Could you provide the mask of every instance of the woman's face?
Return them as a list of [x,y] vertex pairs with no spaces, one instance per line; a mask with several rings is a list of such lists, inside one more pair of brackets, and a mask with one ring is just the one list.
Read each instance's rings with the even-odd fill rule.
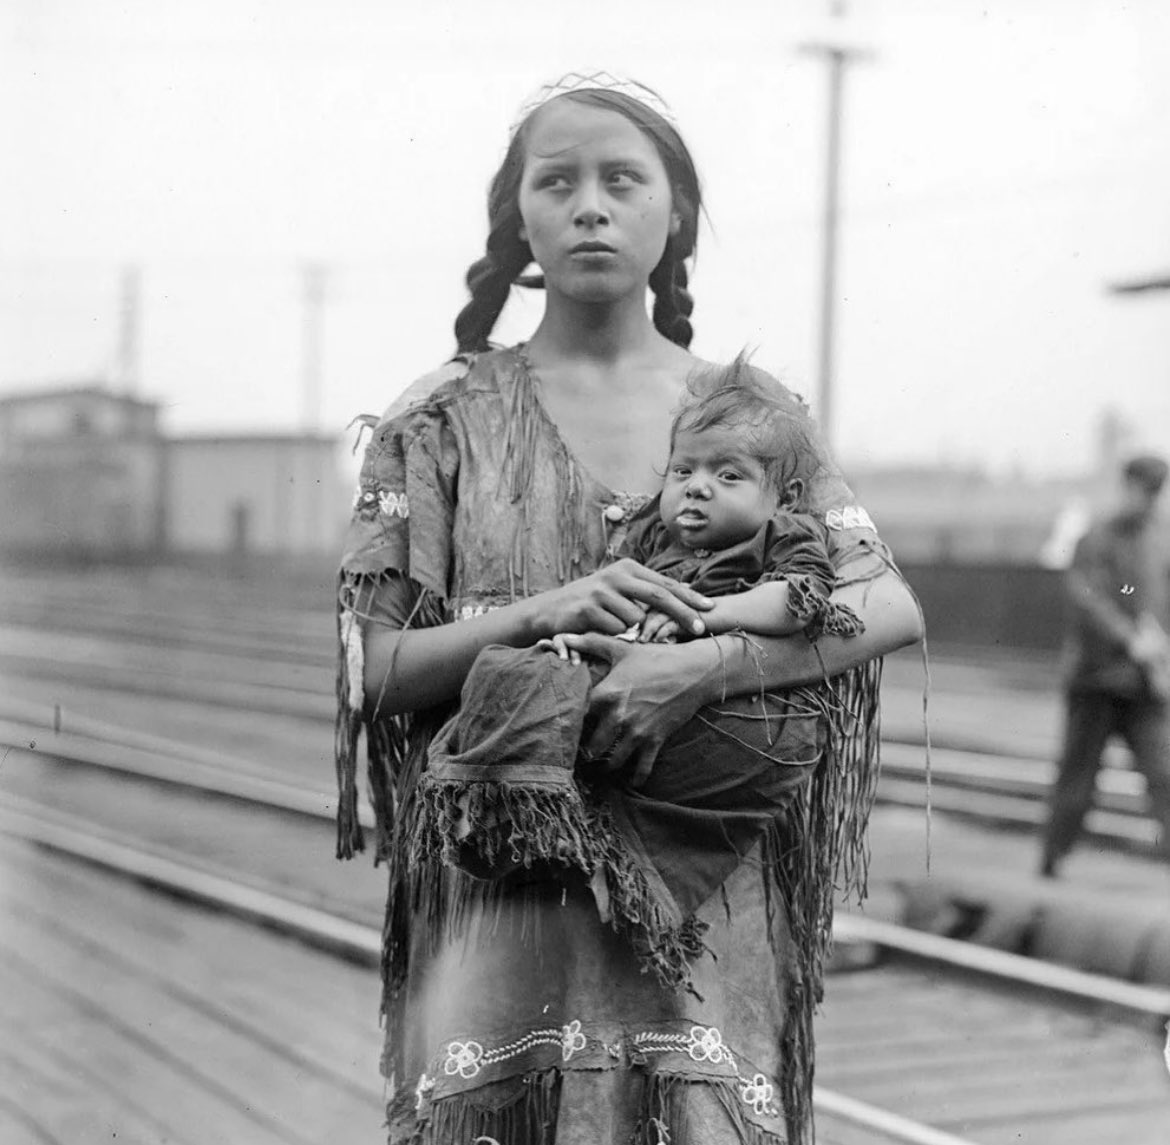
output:
[[560,98],[539,109],[528,129],[527,149],[519,196],[522,232],[545,276],[546,289],[582,302],[606,302],[645,290],[650,274],[662,257],[668,236],[679,230],[667,172],[654,144],[637,126],[621,114]]

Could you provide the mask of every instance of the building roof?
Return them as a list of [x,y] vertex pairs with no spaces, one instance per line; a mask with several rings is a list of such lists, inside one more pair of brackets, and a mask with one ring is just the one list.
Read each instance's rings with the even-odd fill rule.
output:
[[135,395],[117,392],[100,382],[92,382],[53,386],[46,386],[0,395],[0,406],[6,406],[84,396],[96,397],[111,403],[144,407],[157,408],[160,403],[156,400],[139,397]]
[[218,431],[214,432],[171,434],[166,436],[167,446],[202,445],[315,445],[336,446],[341,440],[341,435],[316,432],[267,432],[263,431],[247,432]]
[[1142,278],[1123,281],[1111,284],[1109,289],[1114,293],[1137,293],[1155,291],[1170,290],[1170,271]]

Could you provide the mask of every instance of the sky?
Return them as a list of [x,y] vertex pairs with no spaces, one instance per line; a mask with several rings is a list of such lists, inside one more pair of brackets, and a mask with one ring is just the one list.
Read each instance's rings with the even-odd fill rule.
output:
[[[539,84],[582,66],[605,67],[648,82],[671,103],[701,171],[708,215],[692,277],[696,353],[720,360],[750,346],[755,361],[816,402],[827,70],[800,46],[833,34],[864,51],[845,80],[833,441],[844,466],[975,464],[1002,475],[1077,475],[1092,469],[1102,411],[1115,410],[1133,446],[1170,450],[1170,293],[1115,296],[1110,282],[1170,271],[1170,12],[1163,0],[851,0],[845,20],[830,25],[828,0],[594,0],[586,5],[545,0],[0,0],[0,393],[114,376],[119,358],[119,300],[124,267],[139,267],[139,393],[160,400],[169,431],[296,429],[310,416],[327,432],[341,432],[356,413],[381,410],[408,384],[453,353],[452,321],[466,298],[462,278],[486,239],[486,187],[503,154],[514,111]],[[304,295],[310,266],[323,272],[320,406],[305,400]],[[501,341],[523,339],[539,318],[539,295],[512,302],[496,332]]]

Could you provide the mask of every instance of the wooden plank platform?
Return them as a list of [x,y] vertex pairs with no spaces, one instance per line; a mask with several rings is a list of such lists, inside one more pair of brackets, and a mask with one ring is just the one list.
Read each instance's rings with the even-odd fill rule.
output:
[[1108,1125],[1108,1139],[1131,1145],[1163,1145],[1170,1137],[1170,1080],[1162,1054],[1162,1034],[1152,1025],[1115,1023],[1111,1014],[1040,1004],[1035,995],[984,980],[964,983],[942,973],[924,976],[922,965],[891,965],[880,971],[835,975],[828,980],[824,1005],[817,1021],[817,1081],[830,1088],[985,1145],[1098,1145]]
[[383,1138],[383,1090],[377,1067],[381,1038],[377,1020],[379,986],[375,972],[352,966],[276,934],[113,878],[29,845],[0,838],[0,1074],[0,1140],[9,1145],[161,1145],[309,1145],[377,1142]]

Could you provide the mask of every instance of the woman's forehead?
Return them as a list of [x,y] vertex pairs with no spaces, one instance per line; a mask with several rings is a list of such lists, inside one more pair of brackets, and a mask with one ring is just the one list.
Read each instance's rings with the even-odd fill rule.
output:
[[655,145],[641,129],[620,112],[583,104],[564,96],[551,101],[536,112],[526,131],[526,154],[529,159],[535,160],[565,157],[568,153],[592,153],[661,162]]

